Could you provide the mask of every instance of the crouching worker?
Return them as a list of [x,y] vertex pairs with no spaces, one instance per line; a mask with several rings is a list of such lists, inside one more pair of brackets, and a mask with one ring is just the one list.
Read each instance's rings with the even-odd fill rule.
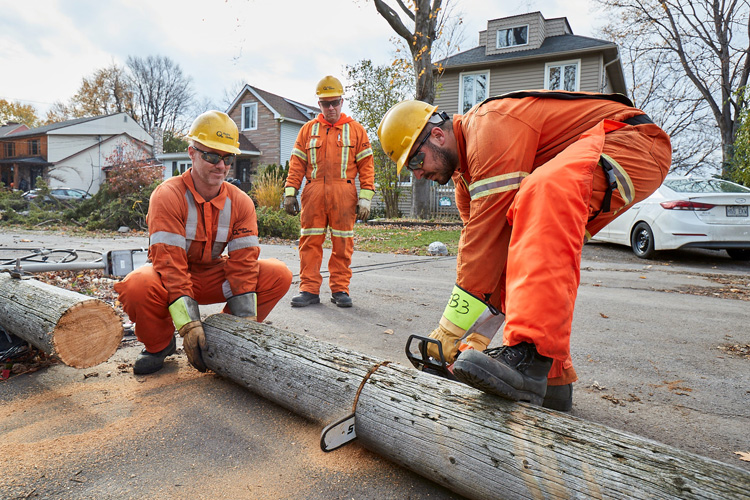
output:
[[190,128],[188,152],[193,166],[181,176],[170,178],[156,188],[151,196],[147,219],[149,234],[149,265],[136,269],[114,286],[125,311],[135,324],[135,335],[146,346],[134,363],[134,374],[147,374],[161,370],[165,358],[176,351],[175,328],[183,338],[183,347],[190,363],[199,371],[207,371],[202,355],[207,347],[198,305],[227,302],[223,312],[261,322],[291,286],[292,274],[285,264],[276,259],[259,260],[260,251],[255,207],[248,194],[224,180],[239,151],[238,128],[228,114],[209,110],[197,117]]
[[[671,149],[669,138],[644,112],[634,107],[625,96],[554,91],[524,91],[488,99],[461,115],[450,116],[421,101],[405,101],[389,109],[377,130],[383,149],[397,164],[398,172],[405,165],[416,177],[444,184],[454,179],[457,205],[464,223],[457,257],[457,281],[439,324],[429,337],[438,341],[427,345],[430,357],[439,358],[438,344],[458,380],[508,399],[525,401],[560,410],[572,409],[572,384],[577,378],[570,356],[571,325],[579,281],[582,247],[587,240],[634,203],[644,199],[660,186],[670,167]],[[487,349],[494,334],[502,330],[503,348]]]

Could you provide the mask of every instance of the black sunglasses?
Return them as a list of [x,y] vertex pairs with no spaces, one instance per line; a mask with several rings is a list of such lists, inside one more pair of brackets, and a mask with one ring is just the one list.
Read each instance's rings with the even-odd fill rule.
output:
[[226,166],[231,166],[234,162],[236,155],[231,153],[223,156],[217,153],[204,151],[194,146],[192,146],[195,150],[201,153],[201,158],[207,162],[214,165],[218,164],[219,162],[223,160]]
[[431,135],[431,129],[425,136],[419,144],[414,153],[411,157],[407,159],[406,168],[411,171],[414,171],[422,168],[424,160],[425,153],[420,151],[420,150]]
[[342,99],[336,99],[338,100],[328,101],[319,101],[320,106],[323,107],[327,108],[331,108],[339,106],[342,102]]

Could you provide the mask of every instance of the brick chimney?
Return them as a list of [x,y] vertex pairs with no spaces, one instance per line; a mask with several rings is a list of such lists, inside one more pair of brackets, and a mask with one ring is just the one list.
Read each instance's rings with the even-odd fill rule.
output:
[[164,133],[163,129],[157,127],[153,127],[151,131],[151,135],[154,141],[153,150],[153,157],[155,158],[163,154],[164,150],[163,141]]

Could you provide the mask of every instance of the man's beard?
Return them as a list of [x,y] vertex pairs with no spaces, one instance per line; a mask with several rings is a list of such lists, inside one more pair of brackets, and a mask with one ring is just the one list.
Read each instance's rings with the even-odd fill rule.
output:
[[437,182],[441,185],[447,184],[451,179],[454,172],[459,164],[458,156],[456,152],[448,149],[438,147],[427,141],[426,146],[433,152],[433,161],[438,165],[439,165],[434,174],[432,175],[430,180]]

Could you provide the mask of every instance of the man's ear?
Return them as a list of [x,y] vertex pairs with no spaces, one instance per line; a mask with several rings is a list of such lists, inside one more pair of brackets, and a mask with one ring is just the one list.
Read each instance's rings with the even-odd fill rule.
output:
[[433,137],[430,137],[436,139],[437,141],[438,146],[443,146],[445,142],[446,137],[445,133],[440,127],[436,126],[431,129],[430,134]]

